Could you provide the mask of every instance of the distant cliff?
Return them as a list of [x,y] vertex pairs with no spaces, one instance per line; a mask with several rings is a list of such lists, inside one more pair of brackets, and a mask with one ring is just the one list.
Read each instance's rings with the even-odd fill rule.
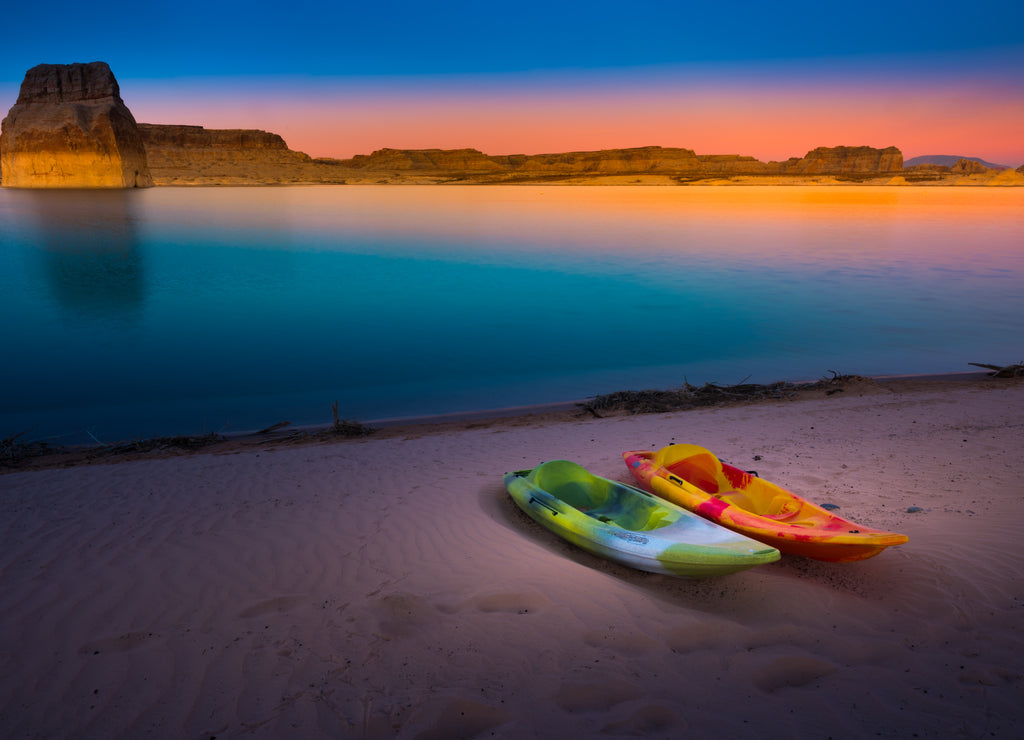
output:
[[638,148],[531,155],[514,155],[495,158],[511,171],[516,173],[557,174],[675,174],[699,172],[701,167],[700,160],[691,149],[650,146]]
[[881,149],[864,146],[853,147],[845,146],[821,147],[811,150],[802,158],[793,158],[778,164],[780,174],[821,175],[877,175],[900,172],[903,167],[903,157],[901,151],[893,146]]
[[954,174],[964,175],[985,173],[990,169],[980,162],[972,159],[962,158],[951,166],[950,171]]
[[507,170],[493,158],[475,149],[442,150],[438,149],[414,150],[404,150],[385,148],[368,155],[357,155],[350,159],[336,161],[339,166],[358,170],[403,172],[412,171],[445,172],[502,172]]
[[201,126],[139,123],[138,127],[154,181],[159,185],[176,184],[232,184],[254,182],[289,182],[305,180],[313,160],[304,153],[290,150],[281,135],[259,130],[231,129],[207,129]]
[[925,155],[912,158],[906,161],[904,166],[908,168],[923,164],[938,165],[951,167],[961,160],[965,159],[977,162],[989,169],[1003,170],[1004,169],[1012,169],[1005,165],[996,164],[977,157],[968,157],[956,155]]
[[880,149],[868,147],[823,147],[812,150],[803,158],[793,158],[784,162],[762,162],[751,157],[736,155],[698,155],[691,149],[651,147],[551,154],[490,156],[473,149],[449,150],[407,150],[385,149],[338,162],[341,166],[356,170],[380,172],[419,172],[432,175],[457,174],[521,176],[626,175],[645,174],[695,178],[714,176],[757,175],[886,175],[902,170],[902,153],[895,147]]
[[153,184],[136,122],[121,98],[118,85],[108,65],[103,62],[62,65],[41,64],[27,71],[18,98],[0,126],[0,170],[3,186],[26,188],[116,188],[147,187]]
[[427,149],[419,150],[383,149],[346,159],[313,159],[303,153],[290,150],[279,135],[257,130],[213,130],[195,126],[172,126],[143,123],[139,125],[153,177],[157,185],[196,184],[392,182],[518,182],[625,175],[656,175],[694,179],[724,176],[778,174],[777,163],[766,164],[751,157],[736,155],[696,155],[691,149],[651,147],[529,155],[487,155],[475,149]]
[[699,174],[703,176],[714,175],[720,176],[755,175],[777,174],[776,162],[766,163],[749,156],[733,155],[698,155],[700,166]]
[[815,148],[802,157],[780,162],[764,162],[742,155],[700,155],[686,148],[647,147],[543,154],[488,155],[476,149],[384,149],[346,159],[315,159],[289,148],[279,135],[257,130],[212,130],[197,126],[139,125],[153,177],[157,185],[392,182],[437,183],[509,183],[539,181],[603,181],[613,177],[652,176],[662,181],[683,183],[739,177],[782,176],[859,180],[889,176],[902,170],[902,154],[898,148],[845,147]]
[[358,170],[382,172],[387,171],[400,172],[413,170],[437,175],[454,174],[552,175],[628,173],[675,173],[700,171],[700,162],[692,150],[655,147],[531,155],[511,155],[491,156],[474,149],[446,150],[405,150],[385,149],[339,161],[340,166]]

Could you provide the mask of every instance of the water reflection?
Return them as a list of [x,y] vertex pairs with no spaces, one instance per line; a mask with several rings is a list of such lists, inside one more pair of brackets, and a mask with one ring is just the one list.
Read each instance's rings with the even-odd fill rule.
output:
[[660,264],[683,255],[729,260],[759,269],[881,260],[904,267],[941,261],[953,265],[964,264],[965,246],[994,231],[982,250],[971,250],[971,264],[1006,266],[1007,260],[1019,266],[1021,251],[1002,236],[1010,229],[1024,229],[1024,188],[906,188],[862,186],[724,187],[592,187],[516,186],[477,188],[372,187],[315,186],[218,192],[217,213],[210,212],[211,196],[200,189],[179,188],[162,191],[161,228],[170,228],[187,214],[189,225],[216,218],[237,228],[282,231],[273,219],[285,212],[302,236],[296,243],[318,249],[386,254],[423,254],[425,250],[467,261],[535,266],[557,262],[613,262],[618,273],[623,262]]
[[1022,332],[1024,189],[727,188],[341,187],[300,188],[168,188],[137,192],[0,191],[0,310],[24,320],[5,322],[0,339],[15,358],[0,389],[0,435],[32,427],[39,436],[88,429],[104,440],[170,433],[261,428],[277,421],[326,423],[332,401],[350,418],[373,419],[558,401],[631,388],[671,387],[682,382],[764,382],[821,377],[830,368],[861,374],[962,371],[970,361],[998,361]]
[[19,191],[18,200],[31,219],[43,273],[53,296],[66,311],[87,316],[128,318],[137,315],[145,301],[146,287],[143,253],[138,232],[136,193],[132,191]]

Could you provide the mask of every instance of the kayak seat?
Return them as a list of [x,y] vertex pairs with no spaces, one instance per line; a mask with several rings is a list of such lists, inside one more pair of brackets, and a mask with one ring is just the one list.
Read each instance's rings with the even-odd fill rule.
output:
[[661,467],[687,483],[709,494],[717,494],[727,492],[730,486],[723,473],[722,463],[716,456],[706,449],[697,445],[687,444],[674,444],[664,448],[656,453],[653,459],[654,464]]
[[592,475],[579,465],[568,461],[551,461],[544,465],[541,474],[535,477],[534,482],[537,487],[589,517],[624,530],[640,531],[656,529],[671,524],[678,516],[645,494]]
[[757,512],[758,508],[756,502],[742,491],[732,490],[714,496],[728,504],[729,504],[749,512]]
[[588,513],[603,502],[594,496],[594,492],[584,484],[576,482],[569,482],[561,485],[549,491],[557,498],[579,510]]
[[543,474],[535,479],[536,485],[567,504],[585,513],[608,504],[609,490],[607,484],[603,483],[577,464],[567,461],[552,461],[543,468]]
[[764,509],[761,513],[762,516],[776,520],[783,520],[792,518],[799,513],[802,507],[799,502],[789,497],[779,495],[774,497]]
[[585,512],[588,516],[604,523],[629,531],[648,531],[667,526],[678,518],[665,508],[660,506],[636,500],[625,502],[616,497],[612,497],[607,505]]

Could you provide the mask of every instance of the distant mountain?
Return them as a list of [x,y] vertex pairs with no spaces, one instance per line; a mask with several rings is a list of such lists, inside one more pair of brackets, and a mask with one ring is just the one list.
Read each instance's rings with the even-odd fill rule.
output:
[[904,167],[909,167],[922,164],[930,164],[946,166],[953,166],[961,159],[965,159],[977,162],[990,169],[1002,170],[1007,169],[1012,169],[1011,166],[991,163],[976,157],[968,157],[952,155],[925,155],[908,159],[904,163]]

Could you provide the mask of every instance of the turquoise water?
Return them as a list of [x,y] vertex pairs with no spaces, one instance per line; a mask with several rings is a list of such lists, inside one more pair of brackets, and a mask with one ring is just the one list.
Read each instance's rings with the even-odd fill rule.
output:
[[840,373],[889,374],[969,371],[968,362],[1017,362],[1024,348],[1024,189],[943,188],[395,187],[331,187],[297,188],[167,188],[125,192],[0,190],[0,347],[0,437],[28,430],[24,438],[71,442],[167,434],[244,431],[287,420],[297,424],[329,424],[334,400],[343,418],[369,420],[555,402],[619,390],[696,383],[810,379]]

